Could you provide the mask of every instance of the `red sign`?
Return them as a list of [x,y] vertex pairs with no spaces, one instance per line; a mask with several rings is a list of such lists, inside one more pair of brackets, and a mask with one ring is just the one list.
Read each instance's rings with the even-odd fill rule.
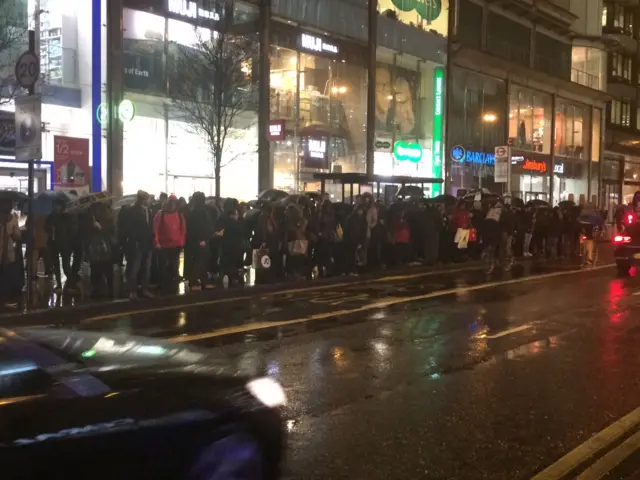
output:
[[89,182],[89,154],[90,144],[89,139],[63,136],[54,136],[54,186],[58,188],[81,188],[87,186]]
[[285,120],[271,120],[268,125],[267,137],[268,141],[284,141],[286,136],[285,124]]
[[526,159],[522,165],[522,170],[533,171],[543,173],[547,172],[547,166],[546,162],[537,161],[535,160]]

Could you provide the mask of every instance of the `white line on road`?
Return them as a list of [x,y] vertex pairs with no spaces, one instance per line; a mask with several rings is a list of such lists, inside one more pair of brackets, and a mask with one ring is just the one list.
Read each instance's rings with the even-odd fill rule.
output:
[[486,335],[485,338],[490,339],[494,339],[502,337],[508,335],[531,328],[534,326],[530,324],[526,324],[521,326],[511,328],[497,333],[493,335]]
[[579,476],[577,480],[600,480],[609,474],[614,468],[640,448],[640,432],[637,432],[620,445],[609,452],[588,468]]
[[[571,270],[548,273],[542,275],[523,277],[509,280],[492,282],[476,285],[437,291],[415,296],[386,299],[360,307],[352,309],[327,312],[290,320],[266,322],[258,322],[225,328],[199,334],[177,336],[167,340],[176,343],[195,341],[222,336],[283,326],[305,323],[311,321],[331,318],[384,308],[394,305],[473,291],[482,290],[499,286],[515,284],[549,278],[569,275],[586,272],[582,270]],[[591,268],[587,271],[592,271],[610,268],[615,265],[611,264]]]
[[537,474],[532,480],[557,480],[562,479],[581,464],[599,452],[605,449],[634,428],[640,424],[640,408],[637,408],[625,416],[598,433],[582,444],[561,458],[543,471]]

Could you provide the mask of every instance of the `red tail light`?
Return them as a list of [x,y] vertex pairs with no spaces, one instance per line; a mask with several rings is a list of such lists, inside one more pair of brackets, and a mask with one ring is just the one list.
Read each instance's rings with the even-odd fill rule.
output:
[[613,240],[615,244],[621,244],[630,243],[631,241],[631,237],[628,236],[616,235]]
[[633,214],[628,214],[627,217],[627,222],[628,224],[632,224],[635,220],[635,215]]

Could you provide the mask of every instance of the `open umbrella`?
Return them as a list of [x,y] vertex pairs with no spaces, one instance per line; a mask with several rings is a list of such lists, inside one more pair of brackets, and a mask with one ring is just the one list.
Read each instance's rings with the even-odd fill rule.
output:
[[444,204],[444,205],[448,206],[456,204],[459,200],[457,198],[451,195],[446,194],[442,194],[435,197],[431,199],[431,202],[434,203]]
[[52,212],[54,203],[58,199],[62,200],[67,205],[78,197],[65,191],[51,191],[49,190],[38,193],[35,197],[33,203],[34,215],[47,215]]
[[13,190],[0,190],[0,199],[8,199],[15,202],[19,202],[26,201],[29,197],[25,194],[19,191]]
[[95,203],[103,203],[110,202],[114,197],[107,191],[103,191],[101,192],[91,193],[80,196],[70,201],[67,205],[67,211],[75,213],[85,210]]
[[414,185],[405,185],[398,191],[397,196],[399,198],[424,198],[425,194],[421,187]]
[[534,200],[529,200],[526,205],[528,206],[537,207],[550,207],[549,203],[543,200],[537,199],[532,199]]
[[126,195],[114,201],[113,206],[114,210],[120,209],[125,206],[128,207],[132,205],[136,202],[137,198],[137,194],[129,194],[131,195]]

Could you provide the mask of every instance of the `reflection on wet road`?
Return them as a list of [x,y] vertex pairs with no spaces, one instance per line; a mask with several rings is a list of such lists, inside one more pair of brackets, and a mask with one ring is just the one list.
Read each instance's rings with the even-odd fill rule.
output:
[[[241,370],[262,369],[282,382],[288,394],[287,415],[291,450],[286,479],[526,479],[536,474],[610,424],[640,406],[640,356],[636,353],[640,340],[640,278],[616,279],[613,268],[577,272],[547,272],[543,278],[526,278],[521,271],[488,283],[481,272],[462,272],[272,295],[237,301],[89,321],[82,326],[90,329],[121,330],[216,348]],[[635,472],[640,465],[640,454],[632,445],[624,471]],[[588,471],[593,465],[575,464],[570,472]]]

